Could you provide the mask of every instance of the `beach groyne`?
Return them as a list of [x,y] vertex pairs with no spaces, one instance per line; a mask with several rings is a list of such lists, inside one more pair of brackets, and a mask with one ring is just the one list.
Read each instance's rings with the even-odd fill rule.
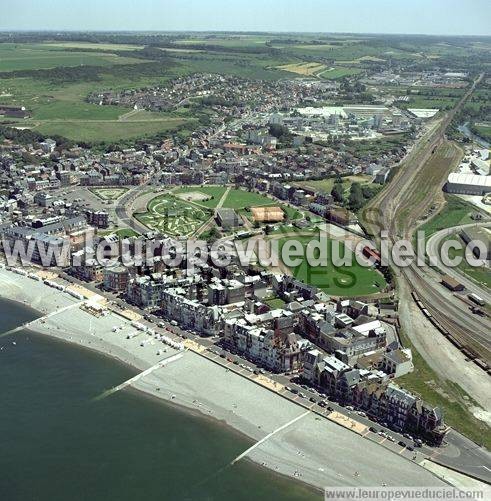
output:
[[[144,377],[137,377],[126,386],[142,391],[160,399],[218,420],[253,439],[262,442],[248,452],[246,457],[271,470],[320,488],[327,486],[388,485],[442,485],[442,481],[418,464],[392,452],[369,440],[313,413],[304,414],[306,409],[191,351],[181,351],[165,345],[151,334],[135,329],[130,322],[108,309],[104,315],[96,316],[79,306],[80,300],[63,291],[51,288],[44,283],[0,268],[0,296],[27,304],[40,312],[44,317],[30,324],[29,328],[39,333],[69,342],[81,347],[96,350],[134,368],[136,374],[147,371]],[[161,361],[178,354],[182,355],[171,363],[158,366]]]

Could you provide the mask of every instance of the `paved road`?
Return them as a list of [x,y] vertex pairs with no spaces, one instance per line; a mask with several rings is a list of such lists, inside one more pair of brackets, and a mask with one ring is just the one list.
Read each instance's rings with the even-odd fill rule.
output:
[[136,186],[124,194],[118,201],[118,203],[115,209],[115,215],[117,219],[117,226],[130,227],[139,233],[144,234],[150,231],[150,229],[137,221],[132,215],[130,209],[135,200],[141,193],[143,188],[151,183],[153,179],[152,177],[143,184]]
[[[148,313],[133,305],[130,305],[114,294],[101,290],[93,284],[81,281],[64,273],[60,273],[60,277],[66,279],[71,283],[76,283],[111,300],[116,307],[127,309],[146,317],[141,323],[162,323],[165,330],[181,338],[190,339],[206,349],[202,355],[214,362],[218,363],[244,377],[252,380],[256,377],[255,372],[263,373],[267,377],[285,387],[278,393],[282,396],[325,417],[330,412],[327,406],[334,410],[376,430],[366,432],[365,438],[404,456],[408,459],[419,462],[426,458],[434,458],[443,465],[448,466],[464,473],[472,475],[486,482],[491,483],[491,458],[489,452],[474,443],[453,430],[449,433],[448,446],[435,448],[425,445],[412,451],[405,446],[400,446],[399,441],[409,446],[412,445],[412,440],[371,420],[367,417],[359,414],[322,395],[314,389],[300,384],[294,380],[295,375],[275,374],[270,373],[252,361],[227,351],[219,345],[220,337],[203,337],[172,325],[164,319]],[[320,401],[325,401],[326,407],[319,406]],[[290,389],[295,389],[297,393],[293,393]],[[382,431],[387,437],[380,434]]]
[[467,474],[489,483],[491,482],[491,454],[485,449],[459,434],[452,429],[446,437],[448,445],[433,454],[430,458],[436,462]]

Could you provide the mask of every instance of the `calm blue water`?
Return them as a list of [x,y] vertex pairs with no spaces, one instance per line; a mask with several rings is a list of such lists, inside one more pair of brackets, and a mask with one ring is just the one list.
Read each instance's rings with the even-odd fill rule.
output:
[[[252,444],[248,440],[216,423],[173,408],[132,391],[122,391],[96,403],[92,399],[104,390],[120,383],[135,374],[132,370],[98,354],[38,335],[24,331],[0,339],[0,501],[80,501],[227,500],[318,500],[322,497],[303,486],[245,462],[222,469],[235,457]],[[35,317],[34,313],[15,303],[0,300],[0,333]]]

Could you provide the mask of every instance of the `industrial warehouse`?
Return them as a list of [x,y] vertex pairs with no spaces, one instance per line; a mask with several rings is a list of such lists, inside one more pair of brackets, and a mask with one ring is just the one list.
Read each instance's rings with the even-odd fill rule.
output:
[[470,174],[452,173],[448,175],[448,180],[445,186],[445,192],[456,194],[475,195],[483,196],[491,191],[491,176],[485,176]]

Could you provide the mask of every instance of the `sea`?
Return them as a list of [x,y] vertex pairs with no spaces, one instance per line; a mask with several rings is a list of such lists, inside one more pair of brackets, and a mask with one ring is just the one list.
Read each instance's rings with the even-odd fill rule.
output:
[[[275,474],[246,460],[230,466],[230,462],[252,444],[250,440],[222,424],[169,405],[130,389],[118,392],[103,400],[94,399],[102,392],[132,377],[135,373],[132,369],[100,354],[25,330],[0,337],[0,501],[178,501],[182,500],[243,501],[318,501],[323,498],[319,493],[300,483]],[[0,332],[5,332],[37,317],[37,312],[15,302],[0,299]]]

